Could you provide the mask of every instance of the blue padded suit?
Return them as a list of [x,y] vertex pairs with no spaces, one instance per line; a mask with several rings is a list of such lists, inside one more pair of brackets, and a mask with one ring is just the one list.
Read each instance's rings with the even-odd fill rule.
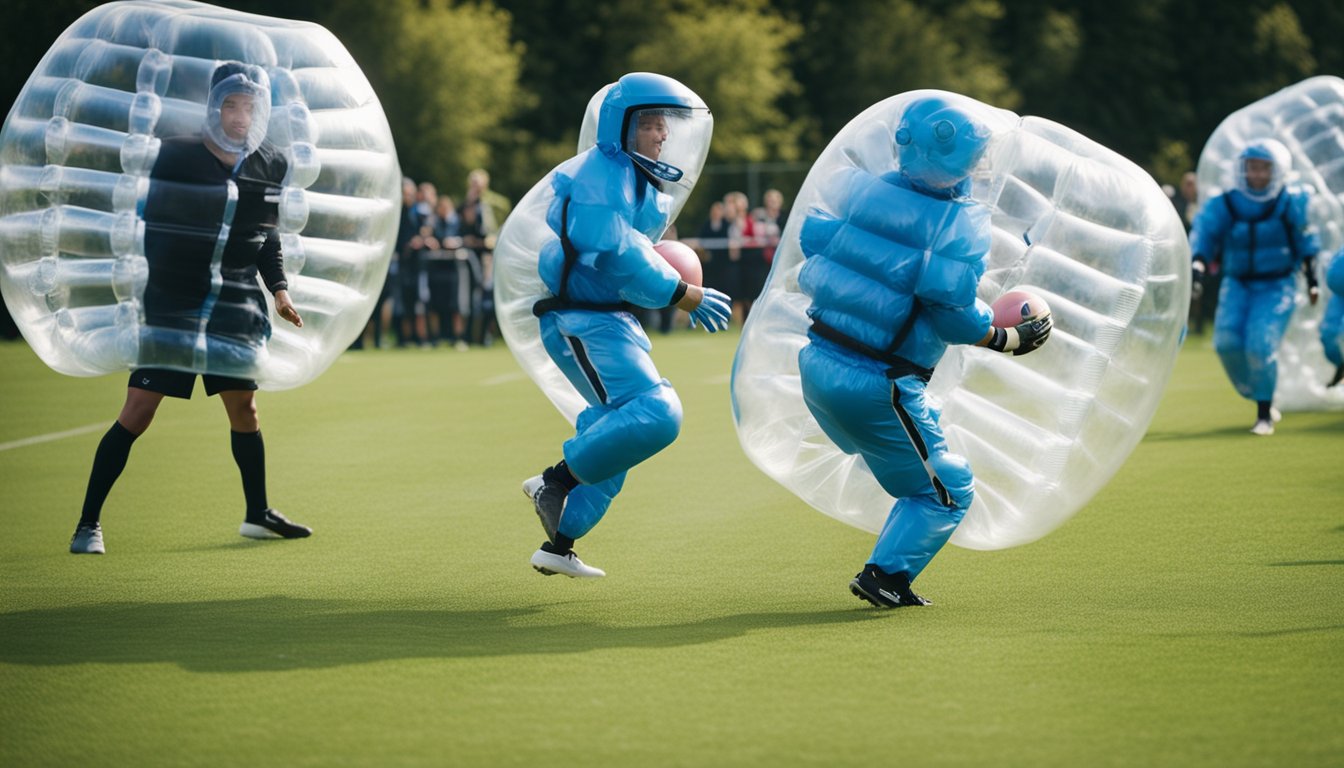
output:
[[1206,202],[1193,224],[1190,235],[1193,260],[1207,263],[1221,258],[1223,275],[1214,323],[1214,346],[1233,385],[1241,396],[1254,401],[1272,401],[1277,379],[1277,350],[1291,318],[1297,286],[1295,272],[1320,250],[1319,239],[1307,219],[1309,196],[1301,190],[1283,189],[1272,200],[1256,201],[1236,188]]
[[[681,285],[679,276],[651,247],[668,225],[672,198],[659,190],[620,147],[620,122],[624,108],[604,109],[598,123],[598,145],[557,167],[551,184],[556,195],[548,210],[547,224],[557,237],[542,246],[538,270],[549,291],[572,305],[606,307],[558,309],[540,316],[541,337],[548,354],[590,405],[576,419],[576,435],[563,444],[564,460],[581,483],[569,493],[557,533],[579,540],[599,522],[624,482],[626,471],[670,445],[679,434],[683,408],[669,382],[660,376],[650,356],[651,343],[633,314],[619,308],[623,302],[649,308],[668,307]],[[568,275],[562,233],[573,247]],[[607,100],[621,97],[615,87]]]
[[1327,305],[1320,325],[1320,336],[1326,357],[1332,365],[1338,367],[1344,365],[1344,288],[1344,248],[1335,254],[1327,267],[1325,281],[1333,295]]
[[925,401],[926,382],[949,344],[973,344],[985,338],[991,327],[992,311],[975,296],[990,245],[990,211],[965,197],[967,182],[938,193],[922,188],[903,173],[891,172],[879,177],[853,169],[837,216],[812,209],[804,223],[800,238],[805,261],[798,284],[811,299],[809,342],[798,355],[805,404],[833,442],[845,452],[862,456],[883,488],[897,498],[868,561],[889,573],[904,571],[912,582],[947,541],[972,502],[972,472],[964,457],[949,453],[936,410]]

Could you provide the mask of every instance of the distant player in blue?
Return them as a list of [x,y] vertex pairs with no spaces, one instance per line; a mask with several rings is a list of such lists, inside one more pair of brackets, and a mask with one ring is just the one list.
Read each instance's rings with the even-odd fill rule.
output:
[[858,169],[850,173],[842,211],[810,210],[800,235],[805,262],[799,274],[799,287],[811,298],[809,344],[798,354],[804,401],[827,435],[844,452],[861,455],[886,492],[897,498],[868,562],[849,587],[855,595],[881,608],[924,605],[929,602],[913,592],[911,584],[950,537],[972,502],[973,477],[965,458],[949,453],[936,412],[925,399],[925,388],[948,344],[971,344],[1023,355],[1045,343],[1052,327],[1049,316],[1008,329],[991,328],[992,310],[976,296],[991,241],[990,210],[969,198],[969,174],[985,152],[990,133],[983,125],[941,97],[925,97],[909,104],[893,136],[899,168],[878,178]]
[[1304,190],[1284,186],[1292,157],[1282,144],[1269,138],[1250,143],[1239,155],[1235,188],[1207,201],[1194,221],[1189,237],[1196,277],[1204,273],[1207,263],[1221,259],[1223,276],[1214,322],[1214,345],[1230,380],[1240,395],[1257,403],[1257,416],[1251,432],[1257,435],[1272,435],[1278,415],[1272,404],[1277,378],[1277,350],[1285,333],[1295,305],[1298,269],[1305,274],[1311,304],[1318,300],[1315,260],[1321,245],[1308,217],[1309,196]]
[[668,190],[679,183],[685,193],[694,182],[682,169],[701,166],[713,124],[704,102],[681,83],[659,74],[637,73],[624,76],[610,88],[599,110],[596,145],[556,168],[551,184],[555,194],[546,219],[556,238],[542,247],[538,269],[551,296],[536,304],[542,339],[550,356],[590,405],[577,418],[576,435],[563,445],[563,460],[523,483],[548,538],[530,561],[541,574],[593,578],[606,574],[580,561],[572,545],[599,522],[624,482],[626,471],[670,445],[680,432],[682,406],[669,382],[660,376],[650,356],[651,345],[630,307],[679,307],[711,333],[726,328],[732,311],[729,297],[713,289],[688,285],[652,248],[669,224],[674,201]]
[[1334,373],[1326,386],[1333,387],[1344,381],[1344,249],[1340,249],[1334,256],[1327,268],[1326,275],[1326,282],[1333,295],[1327,305],[1320,327],[1320,336],[1326,357],[1335,367]]

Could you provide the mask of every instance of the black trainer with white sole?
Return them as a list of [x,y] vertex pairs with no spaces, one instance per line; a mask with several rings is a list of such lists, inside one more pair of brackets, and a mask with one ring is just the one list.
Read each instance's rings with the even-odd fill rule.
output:
[[889,574],[872,564],[868,564],[850,583],[850,590],[853,594],[877,607],[886,609],[913,606],[923,606],[931,604],[928,600],[916,594],[912,591],[908,577],[904,572]]
[[269,539],[280,538],[289,539],[304,538],[313,534],[310,528],[290,521],[279,512],[273,509],[266,509],[263,515],[247,519],[241,526],[239,532],[244,537],[256,539]]

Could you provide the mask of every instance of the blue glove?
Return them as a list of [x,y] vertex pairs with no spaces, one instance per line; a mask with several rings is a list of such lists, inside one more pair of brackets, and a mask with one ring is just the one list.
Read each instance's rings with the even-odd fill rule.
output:
[[707,332],[712,333],[727,328],[732,315],[731,298],[725,294],[706,286],[703,290],[703,298],[700,304],[694,309],[690,311],[690,323],[693,328],[698,322]]

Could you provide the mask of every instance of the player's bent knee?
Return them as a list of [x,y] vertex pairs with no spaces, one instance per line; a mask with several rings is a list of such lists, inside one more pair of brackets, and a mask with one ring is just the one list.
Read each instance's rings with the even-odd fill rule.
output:
[[678,438],[683,416],[682,405],[674,390],[669,385],[659,385],[652,394],[644,399],[643,417],[645,421],[646,437],[650,444],[657,445],[659,450],[672,444]]
[[943,452],[931,455],[928,462],[942,486],[946,498],[945,503],[949,509],[955,509],[958,520],[972,504],[974,493],[974,479],[969,463],[964,457],[951,453]]

